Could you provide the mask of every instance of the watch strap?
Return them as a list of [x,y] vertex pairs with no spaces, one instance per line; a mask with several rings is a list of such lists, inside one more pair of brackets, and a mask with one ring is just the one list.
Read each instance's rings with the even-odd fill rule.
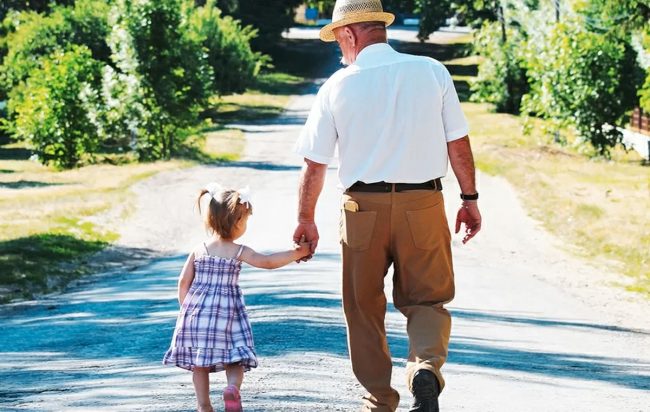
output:
[[459,197],[463,200],[478,200],[479,196],[478,192],[474,194],[465,194],[461,193]]

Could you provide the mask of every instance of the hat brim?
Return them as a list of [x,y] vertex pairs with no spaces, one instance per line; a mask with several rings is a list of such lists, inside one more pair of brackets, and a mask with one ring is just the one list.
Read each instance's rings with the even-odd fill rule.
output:
[[320,39],[325,42],[332,42],[336,40],[333,30],[337,28],[356,23],[377,21],[385,23],[386,26],[390,26],[395,20],[395,15],[385,12],[364,12],[362,13],[357,13],[351,14],[340,20],[329,24],[323,27],[320,32]]

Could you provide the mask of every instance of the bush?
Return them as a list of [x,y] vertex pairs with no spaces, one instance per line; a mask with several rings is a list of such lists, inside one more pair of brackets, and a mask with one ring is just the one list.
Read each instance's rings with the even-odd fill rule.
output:
[[646,71],[645,76],[645,82],[641,89],[639,90],[638,95],[640,99],[640,105],[643,110],[650,113],[650,22],[645,32],[640,35],[641,40],[639,45],[641,50],[637,52],[644,54],[643,65]]
[[471,96],[473,101],[478,101],[492,103],[498,112],[519,113],[522,98],[528,91],[528,81],[525,68],[526,64],[523,52],[525,48],[525,40],[518,30],[510,28],[506,30],[507,40],[504,41],[500,23],[494,22],[486,22],[480,31],[476,34],[474,42],[474,49],[483,59],[480,65],[477,79],[472,83],[471,90],[475,93]]
[[645,83],[639,91],[640,103],[641,108],[646,112],[650,112],[650,71],[646,78]]
[[256,37],[257,31],[250,26],[242,28],[240,22],[229,16],[222,17],[220,10],[216,8],[214,0],[208,0],[205,6],[193,8],[189,17],[189,27],[194,37],[203,47],[207,54],[207,61],[213,72],[213,89],[215,93],[222,95],[242,92],[252,84],[262,65],[266,63],[269,59],[257,52],[251,50],[250,41]]
[[4,25],[6,30],[12,29],[4,40],[7,53],[0,69],[0,81],[5,90],[10,91],[20,82],[25,81],[34,68],[38,67],[42,58],[58,50],[65,50],[70,44],[85,45],[92,51],[93,57],[97,60],[108,62],[110,51],[105,40],[109,30],[106,18],[108,11],[108,7],[104,1],[94,0],[78,0],[74,8],[56,6],[50,15],[41,14],[31,11],[10,15]]
[[57,51],[43,60],[41,67],[33,69],[23,91],[23,98],[17,102],[12,101],[16,115],[14,135],[32,144],[38,152],[39,156],[44,163],[52,163],[58,167],[69,168],[75,167],[85,153],[93,153],[98,144],[96,131],[87,115],[89,105],[98,104],[92,85],[98,81],[100,65],[93,59],[90,50],[84,46],[72,46],[68,51]]
[[246,25],[251,25],[259,30],[259,36],[253,40],[253,45],[256,50],[269,50],[271,46],[279,41],[284,30],[290,28],[294,23],[294,9],[304,2],[303,0],[218,0],[217,6],[227,14],[241,21]]
[[624,122],[624,114],[636,104],[636,90],[639,84],[638,72],[635,60],[635,53],[625,41],[607,33],[603,34],[588,31],[573,21],[557,25],[539,52],[530,56],[528,73],[531,78],[531,94],[525,98],[526,111],[547,118],[556,120],[560,125],[570,125],[575,126],[583,141],[590,142],[600,155],[608,156],[610,147],[615,146],[620,140],[621,134],[615,126],[621,126]]
[[419,27],[418,38],[423,41],[429,38],[429,35],[445,25],[446,19],[452,15],[452,2],[449,0],[415,0],[415,9],[414,11],[420,15],[420,23]]
[[[131,133],[137,131],[134,141],[140,159],[147,160],[169,158],[180,143],[176,137],[182,136],[181,129],[196,124],[200,108],[204,105],[211,93],[212,71],[206,60],[206,56],[201,45],[191,34],[187,21],[183,19],[180,0],[141,1],[132,3],[119,0],[111,12],[112,28],[112,58],[118,69],[113,76],[105,73],[104,96],[122,96],[124,105],[136,102],[139,106],[134,116],[121,117],[124,121],[133,123],[129,126]],[[112,87],[105,87],[112,79],[119,79]]]

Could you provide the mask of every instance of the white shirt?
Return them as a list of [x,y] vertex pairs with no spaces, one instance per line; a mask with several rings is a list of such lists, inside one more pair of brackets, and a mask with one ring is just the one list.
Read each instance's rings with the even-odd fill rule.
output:
[[419,183],[446,175],[448,161],[447,142],[467,136],[469,131],[451,76],[443,64],[431,58],[398,53],[387,44],[379,43],[364,48],[357,57],[355,63],[337,72],[329,78],[319,90],[307,121],[295,146],[296,153],[317,163],[328,164],[332,162],[337,144],[339,156],[339,178],[343,188],[348,188],[357,181],[368,183],[383,181],[394,183]]

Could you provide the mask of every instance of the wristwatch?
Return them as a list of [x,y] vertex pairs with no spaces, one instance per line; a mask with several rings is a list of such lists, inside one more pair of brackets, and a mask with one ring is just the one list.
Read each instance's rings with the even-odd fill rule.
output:
[[465,194],[461,193],[459,197],[463,200],[470,201],[474,201],[478,200],[479,196],[478,192],[474,194]]

